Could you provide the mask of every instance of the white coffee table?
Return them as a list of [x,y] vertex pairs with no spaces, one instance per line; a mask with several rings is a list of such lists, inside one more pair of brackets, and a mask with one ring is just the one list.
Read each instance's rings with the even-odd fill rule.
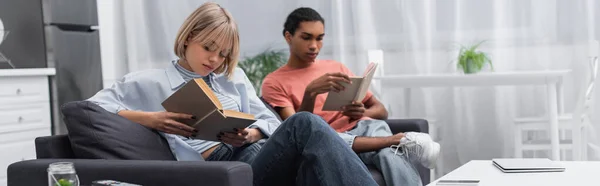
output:
[[493,165],[491,160],[474,160],[467,163],[428,185],[429,186],[435,186],[439,180],[480,180],[479,186],[526,186],[541,185],[546,186],[583,185],[600,185],[600,161],[590,162],[583,162],[563,161],[560,163],[566,167],[565,172],[535,173],[503,173]]

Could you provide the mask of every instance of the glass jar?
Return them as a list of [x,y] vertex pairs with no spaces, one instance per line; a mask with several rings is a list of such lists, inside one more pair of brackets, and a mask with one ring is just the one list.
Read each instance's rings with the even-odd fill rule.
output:
[[69,162],[58,162],[50,164],[47,170],[48,174],[48,185],[51,186],[79,186],[79,180],[74,167],[73,163]]

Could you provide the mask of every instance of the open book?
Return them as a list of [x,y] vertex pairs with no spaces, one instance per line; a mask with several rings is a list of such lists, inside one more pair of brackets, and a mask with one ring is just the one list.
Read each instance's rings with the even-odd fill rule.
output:
[[184,86],[162,102],[162,106],[169,112],[189,114],[195,116],[195,120],[192,119],[179,121],[195,128],[198,132],[195,138],[212,141],[218,141],[217,136],[220,132],[233,132],[233,128],[245,128],[256,121],[253,115],[231,110],[223,110],[222,105],[210,87],[205,83],[203,79],[194,79],[185,84]]
[[362,101],[365,97],[378,64],[376,63],[370,63],[364,73],[362,77],[354,76],[350,77],[352,84],[342,83],[345,88],[345,90],[338,92],[330,91],[323,106],[322,110],[327,111],[342,111],[341,107],[351,104],[354,101]]

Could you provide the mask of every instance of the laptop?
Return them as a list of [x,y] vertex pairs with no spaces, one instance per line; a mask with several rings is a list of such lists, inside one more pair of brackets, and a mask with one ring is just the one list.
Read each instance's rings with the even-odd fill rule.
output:
[[566,169],[559,163],[546,158],[536,158],[534,159],[492,159],[494,165],[504,173],[522,173],[543,172],[562,172]]

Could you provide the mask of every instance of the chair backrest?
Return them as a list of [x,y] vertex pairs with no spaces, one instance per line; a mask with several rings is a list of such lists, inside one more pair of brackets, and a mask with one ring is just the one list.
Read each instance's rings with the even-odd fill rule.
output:
[[[377,77],[381,77],[385,76],[384,58],[384,54],[383,50],[377,49],[372,49],[367,51],[367,56],[368,60],[367,63],[372,63],[370,62],[376,63],[378,64],[377,69],[374,76]],[[387,110],[389,114],[393,113],[392,106],[390,102],[388,102],[384,101],[385,98],[383,96],[384,89],[380,80],[373,79],[371,83],[371,87],[370,90],[372,91],[376,98],[379,98],[382,103]]]
[[54,135],[56,136],[51,136],[39,137],[35,139],[35,143],[36,153],[37,159],[51,159],[60,158],[65,159],[76,158],[72,150],[71,145],[69,139],[67,135]]
[[582,91],[576,103],[576,112],[579,111],[583,115],[587,114],[590,110],[589,110],[592,103],[594,97],[595,83],[597,78],[598,68],[598,60],[600,47],[598,41],[590,41],[589,47],[589,56],[587,72],[584,74],[585,78],[584,81],[581,81],[582,85]]
[[582,89],[577,99],[573,113],[573,119],[571,123],[573,126],[573,142],[576,147],[574,150],[574,160],[587,160],[588,136],[588,132],[593,131],[593,126],[590,121],[590,117],[593,111],[595,84],[597,79],[600,48],[598,41],[594,40],[588,44],[588,53],[589,57],[587,70],[584,76],[586,78],[581,83],[581,87]]
[[[383,50],[374,49],[372,50],[368,50],[367,52],[367,56],[368,60],[367,63],[372,63],[370,62],[376,63],[378,64],[377,68],[375,72],[375,77],[380,77],[385,75],[384,69],[384,55]],[[376,96],[379,97],[382,95],[383,89],[380,82],[374,79],[371,83],[371,89]]]

